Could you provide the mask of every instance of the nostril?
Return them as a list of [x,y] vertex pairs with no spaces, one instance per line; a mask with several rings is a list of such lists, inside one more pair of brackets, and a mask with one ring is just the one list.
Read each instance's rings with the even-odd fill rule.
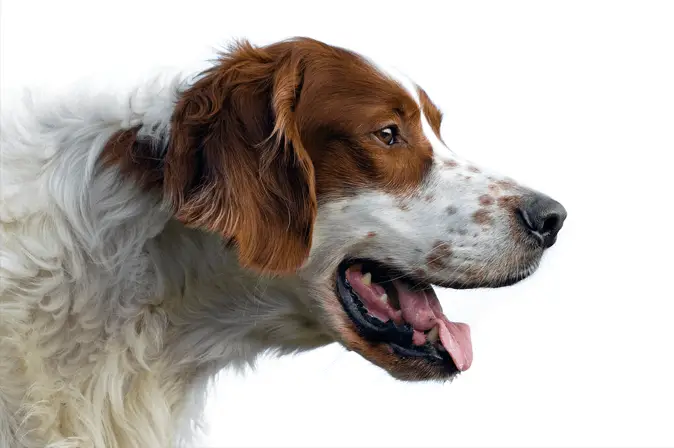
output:
[[555,214],[555,215],[549,217],[544,220],[543,225],[540,231],[544,235],[552,232],[556,232],[559,226],[560,220],[560,216]]
[[519,208],[521,209],[517,209],[517,214],[521,221],[527,229],[531,231],[536,232],[537,230],[531,220],[525,208]]

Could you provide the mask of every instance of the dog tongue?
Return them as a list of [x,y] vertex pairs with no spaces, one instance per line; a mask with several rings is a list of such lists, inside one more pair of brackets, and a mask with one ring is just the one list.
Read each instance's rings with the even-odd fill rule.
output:
[[473,357],[470,329],[467,324],[449,321],[443,313],[437,296],[432,288],[421,291],[413,291],[403,282],[396,280],[394,284],[398,293],[398,298],[404,320],[412,325],[415,330],[426,331],[438,326],[440,341],[452,358],[460,371],[465,371],[471,366]]
[[397,291],[398,300],[400,304],[400,310],[394,309],[386,297],[384,288],[380,285],[371,282],[370,278],[366,281],[362,272],[358,269],[353,268],[346,271],[347,279],[366,307],[369,313],[384,322],[390,320],[399,325],[405,321],[413,327],[413,344],[422,345],[426,343],[427,337],[424,332],[437,327],[439,338],[442,345],[452,358],[460,371],[465,371],[470,367],[473,359],[470,329],[468,325],[449,321],[443,313],[442,308],[432,287],[422,291],[411,291],[407,285],[396,279],[393,284]]

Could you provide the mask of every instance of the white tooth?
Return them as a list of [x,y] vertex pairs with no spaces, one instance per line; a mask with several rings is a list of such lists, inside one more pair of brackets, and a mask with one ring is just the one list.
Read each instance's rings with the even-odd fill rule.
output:
[[381,300],[381,301],[388,304],[388,297],[386,293],[385,293],[383,294],[378,298]]
[[427,335],[427,338],[429,342],[433,343],[438,340],[439,336],[439,331],[437,326],[436,326],[432,328]]
[[368,272],[362,276],[362,283],[367,286],[369,286],[371,283],[371,277],[372,279],[371,273]]

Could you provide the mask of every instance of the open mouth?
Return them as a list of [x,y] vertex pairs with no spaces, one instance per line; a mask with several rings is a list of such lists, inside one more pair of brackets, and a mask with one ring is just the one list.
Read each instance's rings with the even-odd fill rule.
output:
[[468,369],[472,362],[472,346],[469,326],[463,323],[453,322],[446,317],[431,284],[401,273],[395,269],[371,260],[346,260],[339,266],[336,284],[337,294],[347,314],[354,324],[359,335],[370,342],[388,345],[399,357],[420,359],[442,368],[446,375],[452,375]]

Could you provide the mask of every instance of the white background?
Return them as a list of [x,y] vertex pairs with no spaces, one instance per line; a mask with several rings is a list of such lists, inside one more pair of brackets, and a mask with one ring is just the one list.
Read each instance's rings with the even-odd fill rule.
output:
[[535,276],[509,289],[439,292],[449,318],[471,323],[475,356],[473,367],[451,384],[407,384],[395,381],[359,357],[334,345],[299,357],[261,361],[255,373],[223,373],[207,409],[212,431],[207,446],[674,446],[674,262],[672,206],[674,190],[674,2],[453,2],[395,1],[232,2],[14,1],[2,2],[2,105],[22,86],[58,88],[84,79],[102,85],[125,86],[162,67],[201,68],[214,49],[239,36],[263,44],[294,35],[305,35],[350,48],[395,65],[422,85],[446,114],[443,135],[452,149],[544,191],[564,203],[570,215],[558,241]]

